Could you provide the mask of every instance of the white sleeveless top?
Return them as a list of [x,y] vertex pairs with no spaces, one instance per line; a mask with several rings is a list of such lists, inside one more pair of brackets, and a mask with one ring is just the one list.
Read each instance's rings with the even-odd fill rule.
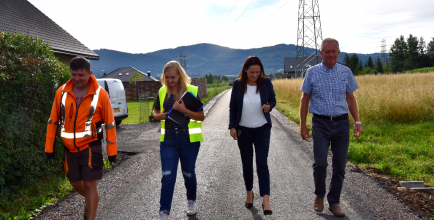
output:
[[257,128],[262,126],[267,123],[268,123],[264,115],[262,108],[261,102],[260,93],[256,93],[257,86],[251,86],[247,85],[247,91],[244,95],[243,102],[243,106],[241,118],[239,125],[250,128]]

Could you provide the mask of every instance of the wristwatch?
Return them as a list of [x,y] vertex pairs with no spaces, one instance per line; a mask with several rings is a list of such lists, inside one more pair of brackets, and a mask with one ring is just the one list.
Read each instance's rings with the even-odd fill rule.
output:
[[183,117],[188,117],[188,110],[187,108],[187,113],[183,115],[185,116]]
[[357,124],[362,125],[362,122],[358,121],[355,121],[354,124],[356,125]]

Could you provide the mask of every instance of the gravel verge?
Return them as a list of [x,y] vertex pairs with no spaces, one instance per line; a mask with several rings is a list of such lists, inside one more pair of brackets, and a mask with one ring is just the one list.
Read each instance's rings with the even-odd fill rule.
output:
[[[359,201],[359,205],[353,208],[361,212],[366,211],[371,211],[371,214],[375,212],[376,219],[428,219],[427,217],[414,211],[399,198],[390,192],[388,190],[386,184],[373,178],[365,173],[357,167],[348,163],[341,198],[345,197],[347,199]],[[298,125],[291,121],[276,109],[274,109],[271,113],[280,123],[295,139],[299,140],[300,146],[303,146],[304,150],[313,156],[312,148],[313,146],[313,141],[311,136],[308,141],[302,141],[302,140],[299,134],[299,129]],[[328,179],[331,175],[331,154],[329,154],[328,161]],[[346,205],[343,201],[341,205],[346,206]],[[327,179],[327,183],[331,180]]]

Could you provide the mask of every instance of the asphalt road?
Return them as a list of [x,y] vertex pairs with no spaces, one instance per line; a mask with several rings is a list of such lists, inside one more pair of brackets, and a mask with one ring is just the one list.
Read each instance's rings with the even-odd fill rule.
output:
[[[206,118],[203,123],[204,140],[201,145],[196,167],[198,182],[197,203],[199,213],[195,216],[189,217],[185,214],[187,206],[186,193],[180,167],[178,173],[171,213],[168,219],[419,219],[420,217],[387,191],[382,185],[350,165],[347,166],[347,173],[340,204],[348,216],[341,218],[336,218],[326,209],[320,213],[315,212],[312,205],[314,197],[312,170],[312,142],[302,141],[298,134],[298,127],[288,120],[276,110],[273,110],[270,151],[268,160],[271,180],[271,194],[270,198],[273,215],[264,217],[261,205],[262,199],[259,195],[257,177],[255,173],[254,192],[254,207],[250,209],[244,208],[245,190],[243,181],[241,160],[237,143],[229,135],[228,127],[230,91],[207,103]],[[98,183],[100,198],[97,219],[158,219],[161,178],[161,166],[159,156],[159,123],[148,124],[122,125],[118,128],[118,145],[119,151],[138,153],[116,167],[105,175]],[[75,192],[40,214],[37,219],[79,219],[83,216],[84,199]],[[209,102],[214,104],[210,109]]]

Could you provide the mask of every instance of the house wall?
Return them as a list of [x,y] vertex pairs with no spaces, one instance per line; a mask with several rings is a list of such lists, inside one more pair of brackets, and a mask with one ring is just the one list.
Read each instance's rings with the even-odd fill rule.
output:
[[[137,82],[137,87],[136,84],[124,83],[123,84],[126,91],[126,97],[127,101],[139,101],[137,90],[138,87],[139,95],[140,96],[144,98],[151,99],[155,98],[158,93],[158,92],[161,87],[161,82],[157,81],[155,82]],[[198,90],[199,95],[201,98],[206,96],[207,92],[206,91],[206,78],[194,78],[191,80],[191,84],[199,87]]]
[[69,67],[70,65],[70,60],[74,57],[62,55],[56,54],[55,55],[58,59],[58,60],[64,64],[64,65]]
[[199,97],[203,98],[204,97],[207,95],[207,89],[206,78],[192,78],[191,81],[191,85],[197,86],[199,87],[198,90]]
[[[124,87],[126,91],[126,97],[127,101],[139,101],[138,95],[139,96],[141,96],[146,99],[151,99],[151,100],[156,97],[161,86],[161,82],[157,81],[153,81],[155,82],[137,82],[137,84],[123,83]],[[138,93],[137,91],[139,91],[139,95]]]

